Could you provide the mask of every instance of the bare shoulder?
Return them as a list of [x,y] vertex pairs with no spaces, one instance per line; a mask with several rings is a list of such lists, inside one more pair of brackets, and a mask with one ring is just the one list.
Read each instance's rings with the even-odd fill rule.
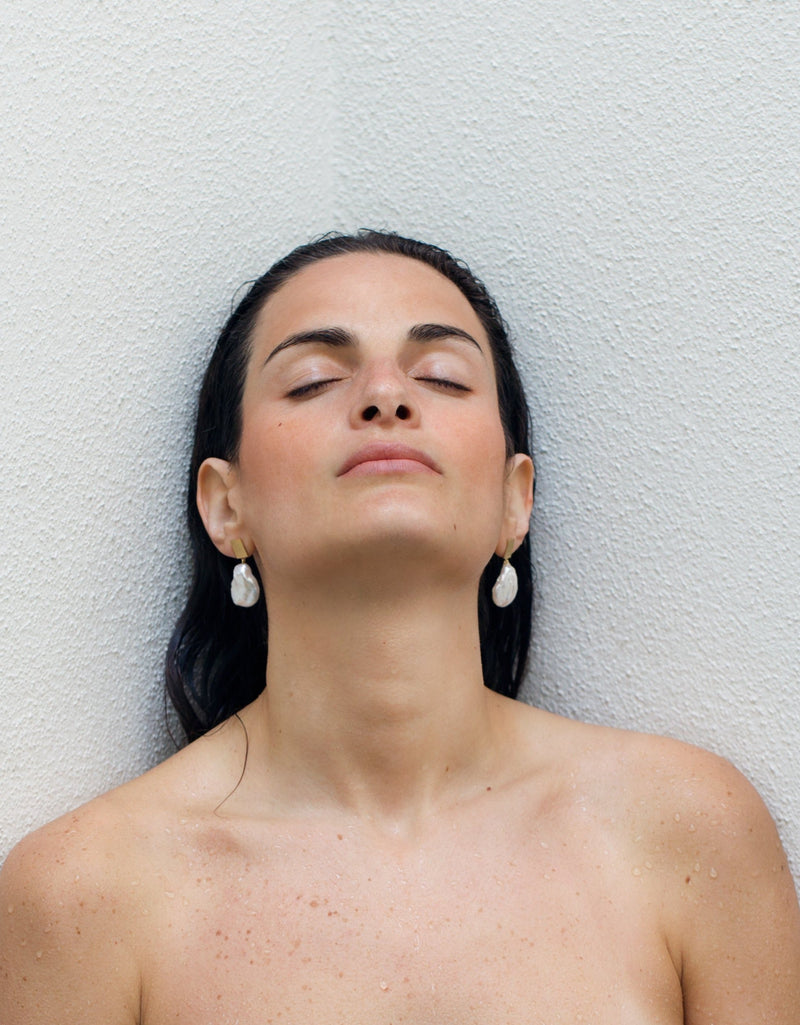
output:
[[136,1022],[138,1013],[138,985],[131,894],[124,884],[131,855],[130,825],[112,800],[101,799],[29,835],[12,850],[0,873],[0,1020],[11,1025],[66,1020],[93,1022]]
[[[616,801],[619,814],[649,840],[654,850],[669,858],[683,886],[689,874],[691,883],[720,880],[724,870],[764,870],[788,876],[788,866],[772,819],[757,791],[742,773],[726,759],[701,748],[666,737],[591,727],[600,733],[587,752],[587,768],[598,771],[598,790],[609,790],[608,802]],[[678,866],[686,866],[687,873],[677,872]]]
[[177,753],[150,771],[94,799],[28,835],[13,848],[0,872],[0,885],[4,894],[29,895],[41,904],[51,903],[79,916],[113,901],[142,875],[144,869],[155,866],[168,846],[175,822],[197,814],[213,799],[206,745],[201,741]]
[[7,923],[20,921],[15,913],[27,910],[32,914],[38,911],[48,917],[51,930],[57,927],[61,918],[81,918],[84,908],[114,891],[115,879],[122,875],[131,850],[128,834],[132,826],[111,794],[106,795],[54,821],[30,834],[13,848],[0,872],[0,883]]
[[156,895],[172,855],[171,839],[181,815],[191,814],[197,781],[202,791],[205,757],[201,748],[183,751],[148,773],[92,801],[29,835],[12,850],[0,872],[0,1020],[5,1025],[63,1020],[112,1025],[139,1021],[140,967],[147,947]]
[[549,769],[556,778],[568,778],[588,794],[599,810],[640,829],[663,844],[691,846],[688,842],[718,844],[728,837],[738,843],[748,836],[756,847],[765,844],[775,857],[777,834],[762,799],[743,774],[726,759],[690,744],[667,737],[590,724],[535,710],[538,719],[528,724],[539,732],[534,742],[542,750],[542,734],[546,734]]
[[663,901],[666,928],[681,971],[687,1025],[723,1020],[733,1023],[759,1020],[796,1025],[800,1022],[800,911],[791,872],[774,822],[755,788],[729,761],[697,748],[656,737],[640,741],[644,771],[641,782],[631,788],[640,806],[639,820],[652,838],[653,850],[662,867]]
[[695,887],[722,879],[724,873],[764,871],[790,879],[787,862],[774,823],[759,794],[742,773],[726,759],[701,748],[670,738],[575,722],[554,716],[553,729],[560,751],[570,751],[561,770],[576,778],[601,811],[612,817],[635,841],[670,864],[683,887],[688,876]]
[[603,821],[618,848],[625,869],[619,878],[637,890],[646,905],[658,907],[664,936],[683,987],[686,1025],[723,1021],[736,1025],[765,1020],[777,1025],[800,1025],[800,910],[791,873],[773,820],[756,790],[730,762],[705,750],[671,739],[582,724],[554,717],[548,723],[553,750],[563,754],[550,756],[554,774],[568,781]]

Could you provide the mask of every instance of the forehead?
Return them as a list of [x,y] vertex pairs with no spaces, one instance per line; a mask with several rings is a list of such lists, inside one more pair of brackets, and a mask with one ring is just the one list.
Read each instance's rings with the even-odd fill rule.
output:
[[276,343],[291,332],[317,327],[337,325],[351,330],[356,334],[375,329],[388,333],[405,333],[410,325],[420,323],[445,323],[463,328],[475,337],[488,352],[488,339],[479,319],[466,298],[456,285],[429,265],[408,257],[378,253],[353,253],[319,260],[295,274],[267,300],[257,319],[254,342]]

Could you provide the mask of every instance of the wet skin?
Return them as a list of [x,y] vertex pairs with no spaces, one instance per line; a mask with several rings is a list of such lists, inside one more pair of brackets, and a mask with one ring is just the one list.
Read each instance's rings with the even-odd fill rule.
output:
[[4,895],[3,954],[15,977],[4,981],[3,1021],[183,1022],[424,1023],[641,1023],[797,1021],[797,921],[788,871],[771,824],[757,798],[734,770],[712,756],[677,743],[573,723],[521,706],[508,705],[509,734],[529,756],[457,793],[409,833],[389,833],[357,815],[312,810],[253,817],[231,791],[243,756],[243,730],[235,721],[141,778],[51,826],[16,851]]

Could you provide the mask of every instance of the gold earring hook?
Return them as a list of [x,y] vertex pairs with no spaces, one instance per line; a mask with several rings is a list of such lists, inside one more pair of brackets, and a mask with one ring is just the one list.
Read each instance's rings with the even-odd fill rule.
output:
[[245,561],[248,557],[248,553],[242,541],[239,538],[232,540],[231,545],[235,557],[243,561]]

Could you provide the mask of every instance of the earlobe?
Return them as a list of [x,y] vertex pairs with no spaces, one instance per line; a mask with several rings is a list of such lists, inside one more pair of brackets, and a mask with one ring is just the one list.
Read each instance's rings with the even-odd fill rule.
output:
[[533,503],[534,466],[530,457],[518,452],[507,461],[505,491],[505,511],[502,536],[498,540],[496,554],[503,557],[509,540],[515,540],[515,548],[520,545],[528,532]]
[[228,461],[213,457],[205,460],[201,465],[198,472],[196,499],[198,511],[211,541],[223,555],[233,557],[231,540],[244,537],[235,499],[235,470]]

